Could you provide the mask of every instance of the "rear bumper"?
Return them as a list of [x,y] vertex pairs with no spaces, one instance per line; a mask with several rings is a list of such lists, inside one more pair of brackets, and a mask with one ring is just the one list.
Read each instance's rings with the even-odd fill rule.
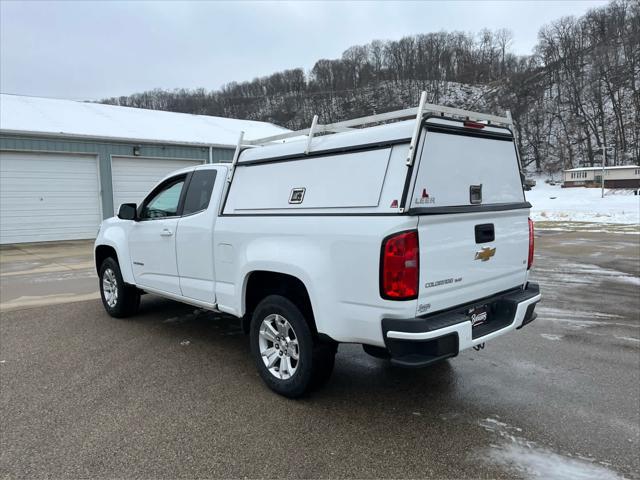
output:
[[[408,367],[422,367],[446,358],[456,356],[458,352],[478,345],[510,331],[521,328],[536,319],[536,315],[534,311],[536,303],[540,301],[541,296],[538,284],[529,282],[525,288],[519,288],[491,297],[457,307],[447,311],[426,316],[409,319],[382,319],[382,325],[384,342],[391,356],[392,364]],[[469,310],[480,305],[486,305],[490,313],[489,323],[472,328]]]

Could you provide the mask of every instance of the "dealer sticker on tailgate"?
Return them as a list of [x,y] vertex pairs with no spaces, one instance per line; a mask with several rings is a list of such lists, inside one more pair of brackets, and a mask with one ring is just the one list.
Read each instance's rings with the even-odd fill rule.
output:
[[475,327],[487,323],[488,319],[488,310],[486,305],[482,305],[469,310],[469,315],[471,319],[472,327]]

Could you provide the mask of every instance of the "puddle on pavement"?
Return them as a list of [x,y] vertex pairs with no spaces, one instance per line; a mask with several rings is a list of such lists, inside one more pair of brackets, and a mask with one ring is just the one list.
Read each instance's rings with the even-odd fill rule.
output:
[[640,286],[640,277],[633,274],[610,268],[601,267],[594,264],[584,263],[563,262],[551,265],[539,265],[536,267],[535,278],[543,287],[559,287],[565,285],[592,285],[598,287],[607,282],[614,282],[618,284],[636,286]]

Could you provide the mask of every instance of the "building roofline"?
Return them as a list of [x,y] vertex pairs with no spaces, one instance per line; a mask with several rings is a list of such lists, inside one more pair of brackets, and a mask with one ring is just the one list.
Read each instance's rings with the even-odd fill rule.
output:
[[240,122],[248,122],[256,124],[268,125],[282,129],[285,133],[290,132],[290,130],[272,122],[259,120],[247,119],[241,119],[216,115],[208,115],[200,113],[194,113],[148,108],[114,104],[110,103],[104,103],[100,100],[73,99],[54,97],[48,97],[37,95],[30,95],[2,92],[0,90],[0,96],[9,96],[19,98],[28,98],[42,100],[50,100],[102,107],[111,108],[119,110],[132,110],[150,112],[154,112],[161,115],[165,114],[174,116],[179,115],[187,117],[197,117],[211,119],[228,120]]
[[27,131],[23,130],[0,129],[0,134],[9,135],[16,135],[32,137],[45,137],[62,138],[70,140],[76,139],[97,141],[104,142],[117,142],[139,144],[156,144],[182,146],[230,149],[235,149],[236,145],[181,141],[157,139],[147,139],[123,137],[100,136],[83,134],[76,134],[61,132]]
[[[577,168],[562,170],[565,172],[589,171],[598,171],[604,169],[601,167],[581,167]],[[605,170],[630,169],[635,169],[640,168],[640,166],[636,165],[626,165],[624,166],[612,166],[604,167]]]

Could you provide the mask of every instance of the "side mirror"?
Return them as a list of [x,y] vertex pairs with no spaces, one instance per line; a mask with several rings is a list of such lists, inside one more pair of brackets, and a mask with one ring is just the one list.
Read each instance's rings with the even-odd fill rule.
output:
[[137,221],[137,205],[134,203],[125,203],[120,206],[118,214],[118,218],[125,220],[132,220]]

